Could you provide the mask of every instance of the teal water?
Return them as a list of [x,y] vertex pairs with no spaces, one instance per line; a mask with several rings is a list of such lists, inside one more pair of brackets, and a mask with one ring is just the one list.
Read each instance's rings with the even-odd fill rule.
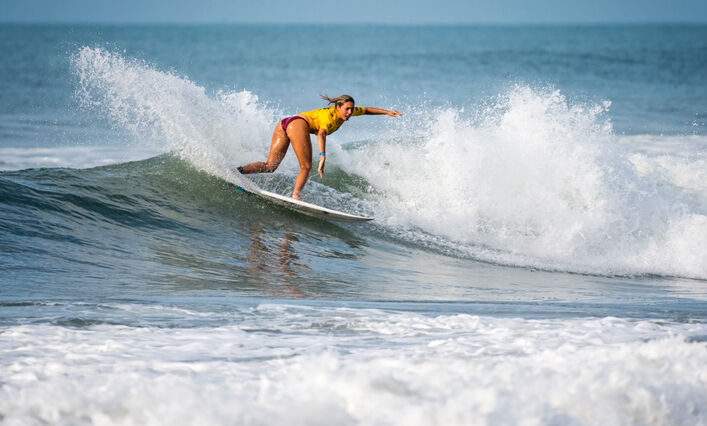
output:
[[[707,279],[707,74],[707,27],[698,25],[447,27],[371,26],[80,26],[1,25],[0,34],[0,242],[0,418],[11,423],[229,423],[446,424],[551,423],[574,424],[705,424]],[[313,177],[303,194],[308,201],[377,218],[372,224],[339,224],[308,218],[235,190],[244,180],[233,168],[265,157],[274,125],[282,117],[323,106],[318,95],[353,94],[359,105],[398,109],[404,118],[357,117],[328,139],[327,178]],[[252,178],[261,187],[287,195],[299,168],[291,152],[277,173]]]

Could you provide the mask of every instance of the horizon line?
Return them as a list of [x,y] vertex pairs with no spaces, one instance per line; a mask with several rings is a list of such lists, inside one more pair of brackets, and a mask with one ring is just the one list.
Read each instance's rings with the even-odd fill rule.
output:
[[362,25],[367,26],[508,26],[531,25],[553,26],[558,25],[594,26],[609,25],[707,25],[707,21],[673,20],[644,20],[606,21],[520,21],[513,22],[491,21],[441,22],[372,22],[368,21],[354,22],[304,22],[264,21],[255,22],[251,21],[183,21],[179,20],[169,21],[75,21],[68,20],[50,21],[39,20],[35,21],[27,20],[0,20],[0,25],[111,25],[115,26],[126,25],[239,25],[270,25],[275,26],[279,25],[296,26],[335,26],[339,25],[348,26]]

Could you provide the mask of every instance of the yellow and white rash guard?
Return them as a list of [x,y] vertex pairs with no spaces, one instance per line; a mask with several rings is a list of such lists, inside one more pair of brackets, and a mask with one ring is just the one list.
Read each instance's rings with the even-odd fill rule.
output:
[[[314,134],[318,134],[319,130],[322,129],[326,130],[327,134],[329,135],[339,129],[344,122],[344,120],[338,116],[335,106],[330,106],[332,107],[323,108],[298,114],[300,116],[305,117],[309,124],[310,133]],[[366,111],[365,107],[354,107],[353,116],[365,115]]]

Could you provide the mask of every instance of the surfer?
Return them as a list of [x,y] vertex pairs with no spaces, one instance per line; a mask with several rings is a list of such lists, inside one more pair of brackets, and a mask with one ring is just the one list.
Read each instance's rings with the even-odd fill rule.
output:
[[324,167],[326,160],[326,137],[336,131],[346,121],[352,116],[367,115],[388,115],[394,117],[402,116],[401,112],[371,107],[356,107],[354,99],[350,96],[345,94],[334,98],[320,96],[332,106],[306,112],[290,117],[285,118],[278,123],[275,128],[269,153],[266,162],[255,162],[239,167],[238,171],[244,174],[271,172],[276,170],[284,157],[291,142],[300,165],[300,171],[298,175],[292,197],[297,200],[301,200],[300,192],[305,185],[309,177],[312,165],[312,147],[309,133],[317,135],[320,159],[318,169],[319,176],[324,178]]

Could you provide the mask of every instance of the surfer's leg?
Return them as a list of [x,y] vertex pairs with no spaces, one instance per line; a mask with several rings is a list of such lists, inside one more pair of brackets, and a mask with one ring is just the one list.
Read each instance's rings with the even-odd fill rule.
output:
[[297,178],[293,194],[293,198],[301,200],[300,192],[305,185],[310,175],[312,164],[312,149],[309,131],[309,126],[306,120],[297,120],[292,122],[287,129],[287,135],[292,143],[293,148],[300,164],[300,171]]
[[284,157],[290,144],[290,140],[279,122],[274,131],[270,149],[267,160],[267,162],[256,162],[248,164],[238,168],[239,172],[245,174],[271,172],[276,170]]

